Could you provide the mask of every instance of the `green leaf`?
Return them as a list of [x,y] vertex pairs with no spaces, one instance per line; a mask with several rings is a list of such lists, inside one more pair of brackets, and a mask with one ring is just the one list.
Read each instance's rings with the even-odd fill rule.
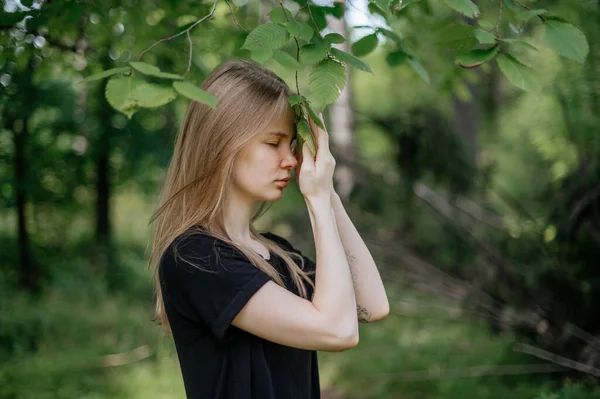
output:
[[308,42],[311,40],[314,35],[315,32],[313,28],[309,25],[303,22],[300,22],[300,27],[301,29],[300,34],[298,38]]
[[217,98],[213,95],[200,88],[193,84],[189,82],[174,82],[173,85],[174,89],[180,94],[190,99],[209,106],[213,109],[216,109],[217,105]]
[[322,129],[326,129],[323,122],[315,111],[312,107],[307,101],[305,105],[307,111],[310,117],[316,125]]
[[383,28],[377,28],[377,32],[379,32],[390,39],[391,39],[395,42],[400,45],[402,44],[402,39],[394,32],[390,30]]
[[327,26],[326,12],[325,7],[314,7],[314,5],[311,9],[312,14],[312,18],[311,18],[318,29],[318,30],[322,30],[326,28]]
[[492,23],[488,21],[479,19],[481,20],[476,21],[480,28],[481,28],[488,31],[492,30],[495,28],[495,24]]
[[418,58],[411,56],[407,58],[407,60],[410,65],[413,69],[426,83],[430,83],[430,78],[428,73]]
[[247,50],[266,49],[276,50],[283,46],[289,39],[289,36],[286,27],[279,24],[270,22],[260,25],[250,32],[247,37],[242,48]]
[[306,99],[304,96],[300,95],[293,95],[289,97],[288,98],[288,103],[292,106],[303,102],[307,100]]
[[324,38],[324,42],[331,44],[339,44],[344,43],[346,39],[341,35],[337,33],[328,33]]
[[304,117],[300,117],[296,125],[297,133],[300,138],[299,143],[299,147],[301,150],[305,141],[307,143],[310,150],[315,157],[316,151],[312,133],[310,129],[308,121]]
[[131,71],[131,67],[118,67],[120,68],[115,68],[104,71],[91,75],[76,83],[76,84],[83,83],[87,83],[93,81],[104,79],[104,78],[118,74],[125,73]]
[[306,41],[310,41],[314,34],[313,28],[307,24],[303,22],[292,21],[288,23],[287,22],[286,26],[290,36]]
[[522,63],[509,54],[501,54],[496,58],[499,68],[512,84],[527,91],[540,91],[540,84],[537,76],[534,70]]
[[258,48],[260,49],[253,50],[251,53],[251,58],[255,61],[261,64],[263,64],[272,58],[273,58],[273,51],[269,49],[268,49]]
[[312,43],[304,46],[300,48],[300,59],[303,64],[308,65],[317,63],[321,61],[327,57],[328,46],[322,43]]
[[480,44],[495,44],[496,42],[496,36],[490,32],[487,31],[479,28],[477,28],[473,30],[473,34],[477,40]]
[[445,4],[449,7],[462,14],[470,18],[474,18],[476,19],[480,17],[480,12],[476,4],[469,0],[443,0]]
[[184,80],[183,76],[175,74],[162,72],[159,68],[153,65],[142,62],[132,61],[128,63],[137,71],[145,75],[161,78],[176,80]]
[[336,48],[331,48],[330,51],[331,55],[335,57],[338,60],[350,66],[354,67],[358,69],[366,72],[373,73],[372,69],[367,63],[360,59],[348,53],[343,51]]
[[461,25],[451,25],[441,30],[438,35],[439,39],[438,44],[443,47],[448,49],[461,51],[470,49],[477,43],[477,39],[474,34],[474,30],[471,26]]
[[301,34],[301,27],[300,22],[295,21],[291,21],[285,24],[288,32],[292,37],[299,38]]
[[[399,7],[394,8],[397,12],[401,12],[402,11],[407,7],[420,1],[422,0],[403,0],[399,2]],[[394,5],[395,1],[392,1],[392,5]]]
[[576,27],[568,23],[553,19],[546,19],[544,23],[545,27],[545,38],[550,48],[563,57],[573,60],[580,63],[584,63],[586,57],[589,51],[589,46],[585,35]]
[[332,103],[338,98],[346,84],[346,70],[342,64],[330,58],[327,58],[315,66],[312,70],[309,76],[309,89],[314,93],[315,97],[325,105]]
[[400,65],[405,62],[408,56],[409,55],[402,50],[396,50],[396,51],[389,53],[386,58],[386,62],[387,62],[389,66],[394,67]]
[[[276,7],[271,10],[268,14],[272,22],[283,24],[294,19],[293,14],[290,10],[286,9],[283,9],[280,7]],[[287,14],[287,19],[286,17]]]
[[390,12],[390,6],[391,0],[370,0],[370,2],[374,4],[382,11],[386,14],[389,14]]
[[136,100],[131,99],[131,92],[137,87],[146,83],[144,80],[136,77],[113,77],[108,82],[105,88],[105,96],[109,104],[116,110],[126,115],[130,119],[137,110],[139,110],[139,105]]
[[367,55],[377,47],[378,41],[376,33],[365,36],[352,44],[351,49],[352,52],[355,56],[360,57]]
[[155,108],[166,104],[175,99],[177,95],[172,86],[167,86],[144,82],[131,91],[130,98],[138,103],[140,107],[149,108]]
[[456,61],[461,67],[466,68],[473,68],[481,65],[486,62],[490,60],[497,55],[500,47],[496,45],[488,49],[478,49],[472,50],[466,53],[460,54],[457,56]]
[[287,68],[295,71],[300,70],[304,67],[290,54],[281,50],[276,50],[273,54],[273,58],[281,65]]
[[516,14],[517,17],[520,21],[525,22],[529,21],[532,18],[547,13],[547,10],[543,9],[539,9],[535,10],[531,10],[521,11]]
[[526,48],[530,50],[538,51],[538,49],[534,46],[529,43],[522,40],[516,39],[504,38],[500,38],[497,40],[507,43],[511,45],[515,45],[520,46]]

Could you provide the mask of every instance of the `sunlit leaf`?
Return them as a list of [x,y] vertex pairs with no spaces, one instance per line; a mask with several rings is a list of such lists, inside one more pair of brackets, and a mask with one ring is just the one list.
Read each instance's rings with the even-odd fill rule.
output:
[[175,99],[177,95],[172,86],[167,86],[144,82],[131,91],[130,98],[138,103],[140,107],[149,108],[155,108],[166,104]]
[[309,88],[314,93],[315,97],[325,105],[332,103],[338,98],[346,84],[346,71],[344,66],[340,63],[330,58],[327,58],[315,66],[312,70],[309,76]]
[[145,75],[161,78],[167,79],[178,80],[184,80],[183,76],[175,74],[163,72],[157,67],[148,63],[132,61],[128,63],[137,71]]
[[270,22],[260,25],[250,32],[247,37],[242,48],[247,50],[268,49],[275,50],[280,48],[289,40],[289,36],[286,27],[279,24]]
[[251,53],[251,58],[255,61],[259,63],[263,64],[267,61],[273,58],[273,52],[271,49],[267,49],[259,48],[260,49],[253,50]]
[[551,19],[546,19],[544,23],[545,27],[545,38],[550,48],[563,57],[573,60],[580,63],[583,63],[589,51],[589,46],[585,35],[576,27],[568,23],[559,20]]
[[498,40],[509,44],[514,45],[529,49],[530,50],[539,51],[536,47],[525,41],[517,39],[503,38]]
[[509,54],[500,54],[496,59],[502,73],[506,76],[511,83],[527,91],[539,91],[541,86],[539,82],[538,77],[533,69],[525,65]]
[[371,34],[366,36],[365,36],[352,44],[351,49],[352,52],[355,56],[360,57],[364,56],[368,54],[376,48],[378,44],[378,39],[376,34]]
[[83,83],[87,83],[93,81],[99,80],[118,74],[122,74],[131,71],[131,67],[118,67],[120,68],[115,68],[104,71],[91,75],[80,81],[75,84]]
[[323,122],[316,112],[308,102],[305,105],[307,111],[310,117],[316,125],[322,129],[326,129]]
[[336,48],[331,48],[330,51],[331,55],[335,57],[338,60],[350,66],[354,67],[358,69],[366,72],[373,73],[371,67],[367,63],[351,54],[343,51]]
[[292,106],[303,102],[307,100],[306,99],[304,96],[300,95],[293,95],[289,97],[288,98],[288,103]]
[[328,52],[328,46],[322,43],[311,43],[313,44],[308,44],[300,48],[300,59],[303,64],[308,65],[317,63],[323,60],[327,56]]
[[490,60],[497,55],[499,50],[499,46],[497,45],[487,49],[475,49],[470,51],[466,53],[459,54],[456,58],[457,63],[464,68],[474,68],[481,65],[486,62]]
[[298,70],[302,69],[302,65],[290,54],[284,51],[278,50],[274,50],[273,57],[278,63],[286,68],[293,70]]
[[312,132],[311,132],[308,121],[304,117],[300,117],[296,125],[298,137],[300,138],[298,143],[300,150],[303,146],[304,142],[306,142],[314,157],[316,155],[316,151]]
[[446,49],[457,50],[461,51],[471,49],[477,42],[477,38],[475,37],[474,30],[471,26],[461,25],[451,25],[441,30],[438,34],[438,44]]
[[337,33],[328,33],[323,39],[326,43],[333,44],[339,44],[344,43],[346,39],[341,35]]
[[535,10],[525,10],[521,11],[516,14],[517,18],[523,22],[526,22],[532,18],[547,13],[547,10],[543,9],[537,9]]
[[495,44],[496,42],[496,36],[490,32],[487,31],[480,28],[477,28],[473,30],[473,34],[477,40],[480,44]]
[[[283,24],[294,19],[293,17],[293,13],[289,10],[285,8],[283,9],[280,7],[275,7],[268,14],[272,22]],[[285,14],[284,12],[285,9]]]
[[131,92],[137,87],[146,83],[144,80],[136,77],[112,77],[107,83],[105,90],[105,96],[109,104],[116,110],[126,115],[130,120],[133,115],[140,107],[137,101],[136,101],[131,98]]
[[470,0],[443,0],[446,5],[458,12],[470,18],[479,18],[480,14],[479,7],[478,9],[477,5]]
[[217,106],[217,98],[213,95],[200,88],[193,84],[189,82],[183,81],[185,82],[174,82],[173,85],[174,89],[180,94],[190,99],[209,106],[215,110]]

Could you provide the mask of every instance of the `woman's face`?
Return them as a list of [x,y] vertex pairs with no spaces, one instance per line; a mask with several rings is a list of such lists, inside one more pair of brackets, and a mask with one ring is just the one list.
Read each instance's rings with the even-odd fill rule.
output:
[[233,189],[240,195],[251,201],[276,201],[282,197],[283,191],[289,182],[282,182],[291,178],[291,172],[296,166],[298,162],[296,156],[296,142],[293,110],[289,109],[288,113],[268,126],[265,130],[257,135],[247,143],[237,156],[234,164]]

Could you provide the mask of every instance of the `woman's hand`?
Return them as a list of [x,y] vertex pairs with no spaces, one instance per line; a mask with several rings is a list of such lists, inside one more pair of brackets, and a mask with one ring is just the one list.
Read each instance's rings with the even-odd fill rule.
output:
[[[330,201],[331,192],[333,191],[333,173],[335,168],[336,162],[329,149],[329,137],[327,131],[320,128],[309,118],[309,124],[315,138],[316,155],[314,158],[306,142],[304,143],[301,156],[296,167],[296,179],[303,196],[308,200],[317,199],[319,200]],[[323,119],[320,113],[319,118]]]

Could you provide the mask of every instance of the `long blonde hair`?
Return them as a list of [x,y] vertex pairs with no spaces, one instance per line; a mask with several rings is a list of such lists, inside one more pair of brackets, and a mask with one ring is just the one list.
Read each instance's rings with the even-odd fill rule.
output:
[[[216,110],[196,101],[190,102],[177,135],[174,150],[159,197],[157,209],[149,222],[155,224],[149,265],[154,279],[156,310],[156,318],[167,334],[171,333],[163,302],[159,274],[160,257],[175,239],[183,235],[200,231],[205,232],[239,249],[253,265],[267,274],[280,286],[285,287],[283,280],[274,267],[248,246],[231,240],[226,231],[224,210],[228,200],[226,194],[231,181],[235,157],[248,141],[268,127],[270,123],[291,110],[287,98],[294,93],[287,84],[273,72],[252,61],[244,60],[230,60],[214,69],[201,85],[202,89],[216,96],[218,103]],[[257,233],[252,223],[265,212],[266,202],[262,202],[250,220],[250,235],[268,248],[270,252],[283,259],[301,296],[307,298],[307,290],[302,280],[314,285],[303,269],[302,257],[279,247],[276,243]],[[293,257],[300,261],[300,267],[294,262]]]

